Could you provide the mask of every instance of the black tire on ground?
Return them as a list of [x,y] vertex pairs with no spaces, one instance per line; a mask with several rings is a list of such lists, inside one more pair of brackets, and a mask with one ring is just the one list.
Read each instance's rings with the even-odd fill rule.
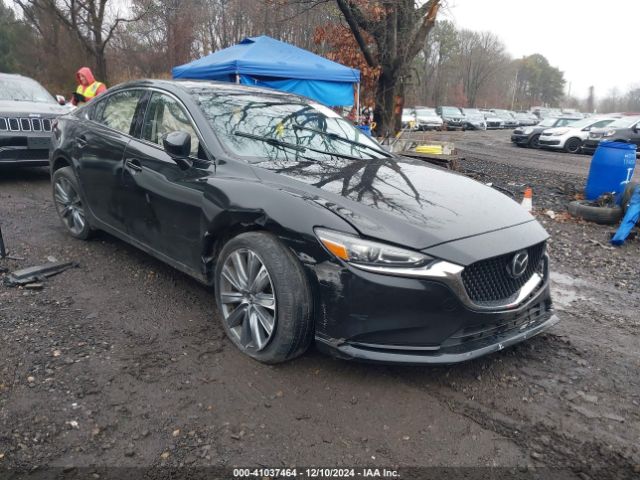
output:
[[568,210],[571,215],[582,218],[585,220],[601,224],[609,225],[618,223],[622,217],[622,211],[621,207],[617,205],[613,207],[601,207],[593,205],[588,201],[580,200],[571,202],[568,206]]
[[577,137],[573,137],[568,139],[565,143],[564,150],[568,153],[579,153],[582,145],[582,141],[578,138]]
[[[226,333],[233,343],[245,354],[263,363],[274,364],[292,359],[304,353],[313,339],[314,329],[312,314],[312,299],[311,290],[302,266],[295,256],[273,234],[262,232],[247,232],[234,237],[225,244],[216,262],[215,277],[215,292],[218,309]],[[247,314],[242,313],[242,326],[231,327],[225,316],[225,309],[229,309],[229,301],[225,307],[222,302],[223,288],[231,288],[228,280],[229,270],[223,271],[227,260],[233,261],[232,254],[248,255],[247,251],[255,254],[266,269],[271,283],[267,290],[271,291],[271,297],[275,300],[272,332],[262,348],[257,347],[255,342],[249,343],[241,337],[245,321],[249,322],[247,328],[251,326],[250,315],[263,304],[254,299],[260,294],[251,291],[251,298],[246,306]],[[235,310],[227,312],[227,318],[231,318]],[[250,337],[255,338],[255,331],[249,331]],[[237,308],[243,307],[244,303],[239,303]],[[260,321],[257,315],[255,322]],[[257,272],[254,278],[259,277]]]
[[634,191],[637,186],[640,186],[640,182],[629,182],[626,186],[622,196],[621,203],[621,208],[625,214],[632,196]]
[[538,134],[534,134],[529,141],[528,146],[531,148],[536,148],[536,149],[540,148],[539,141],[539,139],[540,135]]
[[90,238],[94,232],[90,224],[86,214],[86,203],[82,197],[76,177],[71,166],[66,166],[55,171],[52,177],[52,186],[54,202],[57,212],[68,233],[77,239],[86,240]]

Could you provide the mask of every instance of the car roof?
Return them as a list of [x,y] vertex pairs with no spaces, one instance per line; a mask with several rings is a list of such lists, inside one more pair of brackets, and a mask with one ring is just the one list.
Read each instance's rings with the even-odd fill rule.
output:
[[111,91],[115,89],[130,88],[138,87],[149,88],[155,87],[164,89],[175,92],[180,91],[189,94],[195,89],[204,89],[211,88],[218,92],[239,93],[250,93],[261,92],[262,94],[285,98],[301,98],[301,96],[289,93],[261,87],[241,85],[233,83],[227,82],[207,80],[176,80],[154,79],[140,79],[119,84],[109,89]]
[[19,74],[7,73],[0,72],[0,78],[21,78],[25,79],[34,80],[30,77],[24,76]]

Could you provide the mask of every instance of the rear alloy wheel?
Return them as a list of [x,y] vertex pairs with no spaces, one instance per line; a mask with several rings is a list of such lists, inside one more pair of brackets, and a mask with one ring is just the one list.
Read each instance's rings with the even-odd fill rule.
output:
[[311,316],[311,294],[305,274],[298,260],[271,234],[260,232],[249,232],[235,237],[224,246],[216,265],[216,299],[226,333],[236,346],[244,353],[263,363],[279,363],[301,355],[307,348],[313,336],[313,322]]
[[53,189],[53,195],[56,209],[63,224],[71,235],[76,238],[84,240],[88,239],[92,232],[91,227],[87,219],[85,209],[85,205],[79,192],[79,188],[75,176],[71,167],[64,167],[55,171],[52,179]]
[[581,149],[582,143],[582,141],[578,138],[572,137],[574,138],[569,138],[565,143],[564,150],[569,153],[579,153]]
[[529,141],[528,146],[531,148],[539,149],[540,148],[539,139],[540,135],[538,134],[534,135],[533,135]]

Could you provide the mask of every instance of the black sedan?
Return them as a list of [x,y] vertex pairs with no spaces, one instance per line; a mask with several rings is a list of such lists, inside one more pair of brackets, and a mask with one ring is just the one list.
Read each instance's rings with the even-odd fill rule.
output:
[[209,285],[214,285],[217,304],[226,334],[241,351],[262,362],[275,363],[301,355],[314,339],[320,348],[342,358],[410,364],[459,362],[493,352],[535,335],[557,321],[550,302],[545,230],[519,205],[497,191],[465,177],[389,153],[328,108],[301,97],[270,90],[211,82],[138,81],[115,87],[95,101],[56,121],[50,159],[54,200],[63,223],[74,238],[87,239],[95,229],[104,230],[136,246]]

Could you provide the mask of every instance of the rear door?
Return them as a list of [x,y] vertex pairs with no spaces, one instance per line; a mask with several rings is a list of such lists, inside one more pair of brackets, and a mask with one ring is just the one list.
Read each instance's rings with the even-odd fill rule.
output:
[[126,213],[122,203],[122,175],[124,150],[130,141],[134,126],[133,121],[138,104],[144,93],[142,89],[131,89],[117,92],[95,100],[90,119],[77,133],[75,141],[75,150],[78,163],[77,168],[85,198],[94,217],[111,227],[123,232]]
[[[153,91],[149,99],[140,131],[126,149],[123,176],[127,211],[126,228],[129,235],[156,251],[192,270],[200,272],[203,222],[202,208],[205,183],[201,181],[213,173],[213,165],[208,161],[195,125],[187,110],[177,97],[160,91]],[[162,146],[162,136],[173,131],[189,132],[192,141],[191,156],[195,166],[185,170],[181,169]]]

